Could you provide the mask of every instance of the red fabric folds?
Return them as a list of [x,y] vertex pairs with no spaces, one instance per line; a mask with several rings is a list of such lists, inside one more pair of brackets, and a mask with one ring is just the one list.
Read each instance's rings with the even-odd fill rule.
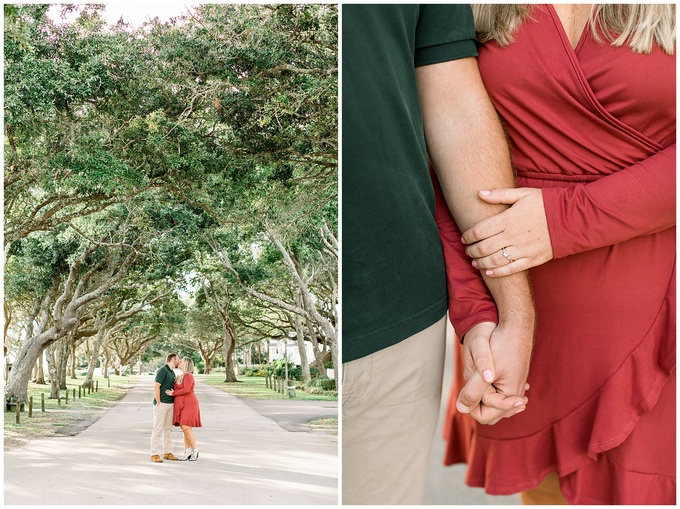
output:
[[[509,46],[502,48],[492,42],[479,47],[480,69],[491,98],[506,126],[520,187],[542,188],[555,259],[530,270],[537,310],[537,333],[529,377],[528,410],[489,428],[454,410],[456,397],[463,384],[461,346],[456,344],[455,375],[445,427],[446,463],[468,462],[467,483],[493,494],[510,494],[535,487],[548,472],[557,471],[564,495],[571,504],[675,504],[675,492],[675,344],[675,58],[655,48],[651,55],[634,54],[629,48],[597,43],[587,31],[575,51],[570,45],[552,6],[536,6]],[[461,292],[459,285],[472,282],[455,271],[467,273],[469,261],[462,259],[454,230],[449,225],[442,235],[449,274],[450,308],[460,324],[464,319],[460,314],[475,309],[467,299],[478,298],[488,306],[488,295]],[[653,77],[641,84],[639,76]]]
[[197,397],[194,394],[195,380],[191,373],[186,373],[181,384],[175,383],[174,388],[174,408],[173,425],[176,426],[184,425],[194,427],[201,427],[200,411]]
[[461,241],[462,233],[455,222],[447,205],[433,167],[430,162],[430,174],[433,184],[435,196],[435,220],[438,226],[443,248],[447,273],[447,284],[449,295],[449,317],[458,338],[462,339],[469,329],[482,322],[489,322],[498,323],[497,310],[494,302],[478,271],[471,264],[471,259],[465,254],[465,246]]

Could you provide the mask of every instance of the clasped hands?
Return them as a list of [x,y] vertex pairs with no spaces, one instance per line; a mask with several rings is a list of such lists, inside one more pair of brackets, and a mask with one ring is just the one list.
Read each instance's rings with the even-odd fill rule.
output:
[[456,406],[459,412],[466,413],[482,424],[494,425],[501,419],[510,417],[525,410],[528,400],[524,393],[530,388],[527,379],[533,342],[533,322],[529,320],[525,323],[520,322],[510,326],[501,322],[498,326],[492,322],[483,322],[471,328],[465,335],[463,343],[464,367],[464,376],[466,384],[458,395]]
[[[525,410],[528,400],[524,393],[530,388],[527,379],[533,342],[533,321],[516,314],[513,318],[498,323],[483,322],[470,329],[465,335],[463,345],[465,385],[459,394],[456,405],[458,411],[470,414],[474,419],[483,424],[493,425],[503,418],[510,417]],[[472,259],[472,265],[491,278],[511,275],[541,264],[553,258],[553,254],[541,190],[528,188],[507,188],[479,192],[479,198],[488,203],[507,204],[511,207],[478,223],[462,234],[462,242],[467,245],[466,252]]]

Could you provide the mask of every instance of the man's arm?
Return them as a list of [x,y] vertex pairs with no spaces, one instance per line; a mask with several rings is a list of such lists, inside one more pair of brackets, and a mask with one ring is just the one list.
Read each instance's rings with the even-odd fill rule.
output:
[[160,391],[161,383],[157,382],[155,382],[154,387],[154,393],[157,404],[161,402],[160,395]]
[[[483,85],[475,58],[466,58],[457,60],[419,67],[416,71],[428,150],[448,205],[460,229],[464,231],[485,218],[500,212],[507,206],[482,202],[477,196],[478,190],[515,186],[508,147],[499,120]],[[528,275],[524,272],[507,277],[495,279],[483,276],[498,308],[500,323],[491,338],[495,364],[495,386],[507,395],[522,395],[524,391],[533,342],[535,315]],[[474,386],[463,390],[463,403],[474,403],[475,398],[479,401],[487,387],[481,377],[474,379]]]

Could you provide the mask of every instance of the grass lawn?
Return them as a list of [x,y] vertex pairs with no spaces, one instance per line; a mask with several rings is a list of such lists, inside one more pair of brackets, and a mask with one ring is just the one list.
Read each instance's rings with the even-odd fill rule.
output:
[[291,399],[304,400],[337,401],[337,396],[324,395],[320,394],[309,394],[297,388],[295,392],[295,398],[289,398],[287,394],[281,394],[272,389],[266,387],[264,377],[253,377],[237,376],[238,382],[232,383],[224,383],[224,373],[218,372],[207,375],[196,375],[196,379],[229,393],[239,398],[250,399],[287,400]]
[[[78,389],[84,380],[80,379],[75,380],[67,379],[67,385],[69,394],[68,405],[65,399],[65,391],[62,392],[61,408],[56,399],[49,399],[50,385],[40,385],[29,382],[28,393],[29,398],[33,395],[33,410],[32,417],[28,417],[29,403],[25,403],[25,408],[20,417],[20,424],[16,424],[16,412],[4,412],[4,434],[5,450],[10,450],[20,446],[32,439],[58,435],[65,436],[74,435],[85,429],[100,417],[102,413],[125,395],[130,388],[137,384],[139,378],[132,376],[123,377],[112,375],[108,380],[101,377],[95,377],[94,381],[99,383],[98,391],[93,391],[78,398]],[[45,394],[45,412],[41,412],[41,393]],[[73,396],[73,388],[76,392],[75,400]]]
[[326,418],[313,420],[308,423],[312,426],[312,428],[330,431],[332,433],[336,435],[338,434],[338,417],[332,417]]

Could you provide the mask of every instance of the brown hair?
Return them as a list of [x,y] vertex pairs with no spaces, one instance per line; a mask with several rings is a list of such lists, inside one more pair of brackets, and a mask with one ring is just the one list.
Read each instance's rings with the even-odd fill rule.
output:
[[166,357],[166,363],[169,363],[174,357],[178,357],[178,354],[174,353],[170,352],[172,353],[168,353],[168,354]]

